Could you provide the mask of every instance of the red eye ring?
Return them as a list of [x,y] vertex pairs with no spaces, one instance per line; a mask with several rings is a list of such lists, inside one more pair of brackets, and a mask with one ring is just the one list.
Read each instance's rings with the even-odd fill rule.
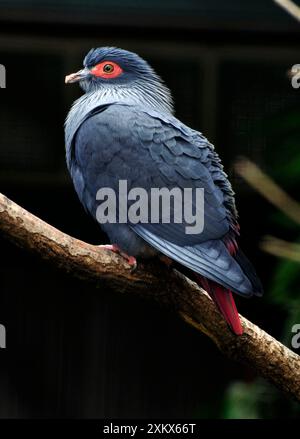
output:
[[121,75],[123,72],[122,68],[116,63],[112,61],[107,60],[100,63],[95,66],[90,70],[93,75],[97,77],[105,78],[106,79],[115,78]]

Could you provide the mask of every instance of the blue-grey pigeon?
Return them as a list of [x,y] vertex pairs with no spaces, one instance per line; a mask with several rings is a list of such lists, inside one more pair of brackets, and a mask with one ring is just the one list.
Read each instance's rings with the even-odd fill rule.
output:
[[[66,119],[65,132],[67,165],[79,198],[87,212],[96,219],[99,205],[99,189],[108,188],[114,192],[119,215],[120,205],[120,181],[125,182],[127,189],[142,188],[150,198],[153,188],[159,189],[202,190],[203,202],[199,207],[192,196],[186,203],[175,191],[172,207],[172,221],[165,221],[160,213],[157,221],[135,221],[131,218],[126,221],[102,221],[101,226],[112,244],[109,248],[126,254],[133,265],[136,259],[163,255],[192,271],[197,282],[208,291],[235,334],[241,335],[243,330],[231,291],[246,297],[263,294],[263,289],[252,265],[238,246],[239,228],[233,190],[213,145],[200,133],[180,122],[173,114],[173,104],[170,91],[148,63],[135,53],[112,47],[104,47],[90,50],[83,62],[84,68],[76,73],[66,76],[65,83],[79,82],[85,94],[74,103]],[[197,233],[187,232],[188,221],[184,218],[180,221],[174,221],[176,201],[192,209],[196,217],[203,218],[203,225]]]

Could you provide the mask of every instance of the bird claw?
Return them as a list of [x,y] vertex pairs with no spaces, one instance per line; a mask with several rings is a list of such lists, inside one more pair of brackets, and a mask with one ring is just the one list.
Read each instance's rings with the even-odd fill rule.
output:
[[133,272],[136,270],[137,266],[137,262],[135,257],[133,256],[128,255],[120,249],[118,245],[114,244],[107,244],[105,245],[99,245],[99,247],[113,252],[119,255],[125,259],[130,266],[131,268],[131,272]]
[[137,266],[137,262],[135,257],[134,256],[130,256],[122,252],[122,253],[119,254],[124,257],[127,261],[127,262],[130,266],[130,271],[133,272],[136,270]]

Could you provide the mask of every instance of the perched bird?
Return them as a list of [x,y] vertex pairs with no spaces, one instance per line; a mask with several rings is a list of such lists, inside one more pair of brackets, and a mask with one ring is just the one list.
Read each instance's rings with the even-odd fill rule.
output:
[[88,213],[96,219],[98,203],[96,195],[100,188],[107,187],[114,189],[118,197],[118,185],[120,180],[127,181],[128,189],[138,187],[143,188],[149,193],[152,188],[202,188],[204,192],[204,206],[200,214],[204,217],[204,226],[201,233],[187,234],[185,219],[180,223],[160,221],[156,223],[137,223],[130,221],[126,223],[106,223],[100,225],[113,244],[106,248],[128,255],[129,262],[134,265],[135,259],[164,255],[192,271],[195,279],[211,296],[235,334],[240,335],[243,331],[232,293],[246,297],[263,295],[262,286],[252,265],[238,246],[239,228],[233,190],[213,145],[200,133],[180,122],[173,114],[173,104],[170,91],[148,63],[135,53],[112,47],[102,47],[90,50],[84,59],[83,69],[65,77],[65,83],[78,82],[85,93],[73,105],[65,122],[66,160],[78,197]]

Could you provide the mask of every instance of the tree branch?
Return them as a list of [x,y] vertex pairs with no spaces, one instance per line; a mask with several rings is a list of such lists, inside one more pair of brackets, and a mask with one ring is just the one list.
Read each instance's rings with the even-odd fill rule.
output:
[[244,363],[250,366],[286,393],[300,401],[300,357],[255,325],[241,316],[244,332],[243,336],[235,336],[229,329],[206,292],[202,290],[194,283],[178,272],[165,266],[158,262],[140,263],[133,274],[130,267],[123,258],[108,251],[76,239],[58,230],[25,210],[4,196],[0,194],[0,229],[3,235],[19,246],[35,253],[44,259],[48,260],[67,272],[82,279],[99,284],[108,284],[113,290],[136,294],[156,300],[172,310],[176,310],[184,320],[198,330],[209,336],[218,347],[227,357]]
[[276,3],[284,9],[285,9],[287,13],[293,17],[298,21],[300,21],[300,10],[299,6],[294,3],[293,1],[289,0],[274,0],[275,4]]

